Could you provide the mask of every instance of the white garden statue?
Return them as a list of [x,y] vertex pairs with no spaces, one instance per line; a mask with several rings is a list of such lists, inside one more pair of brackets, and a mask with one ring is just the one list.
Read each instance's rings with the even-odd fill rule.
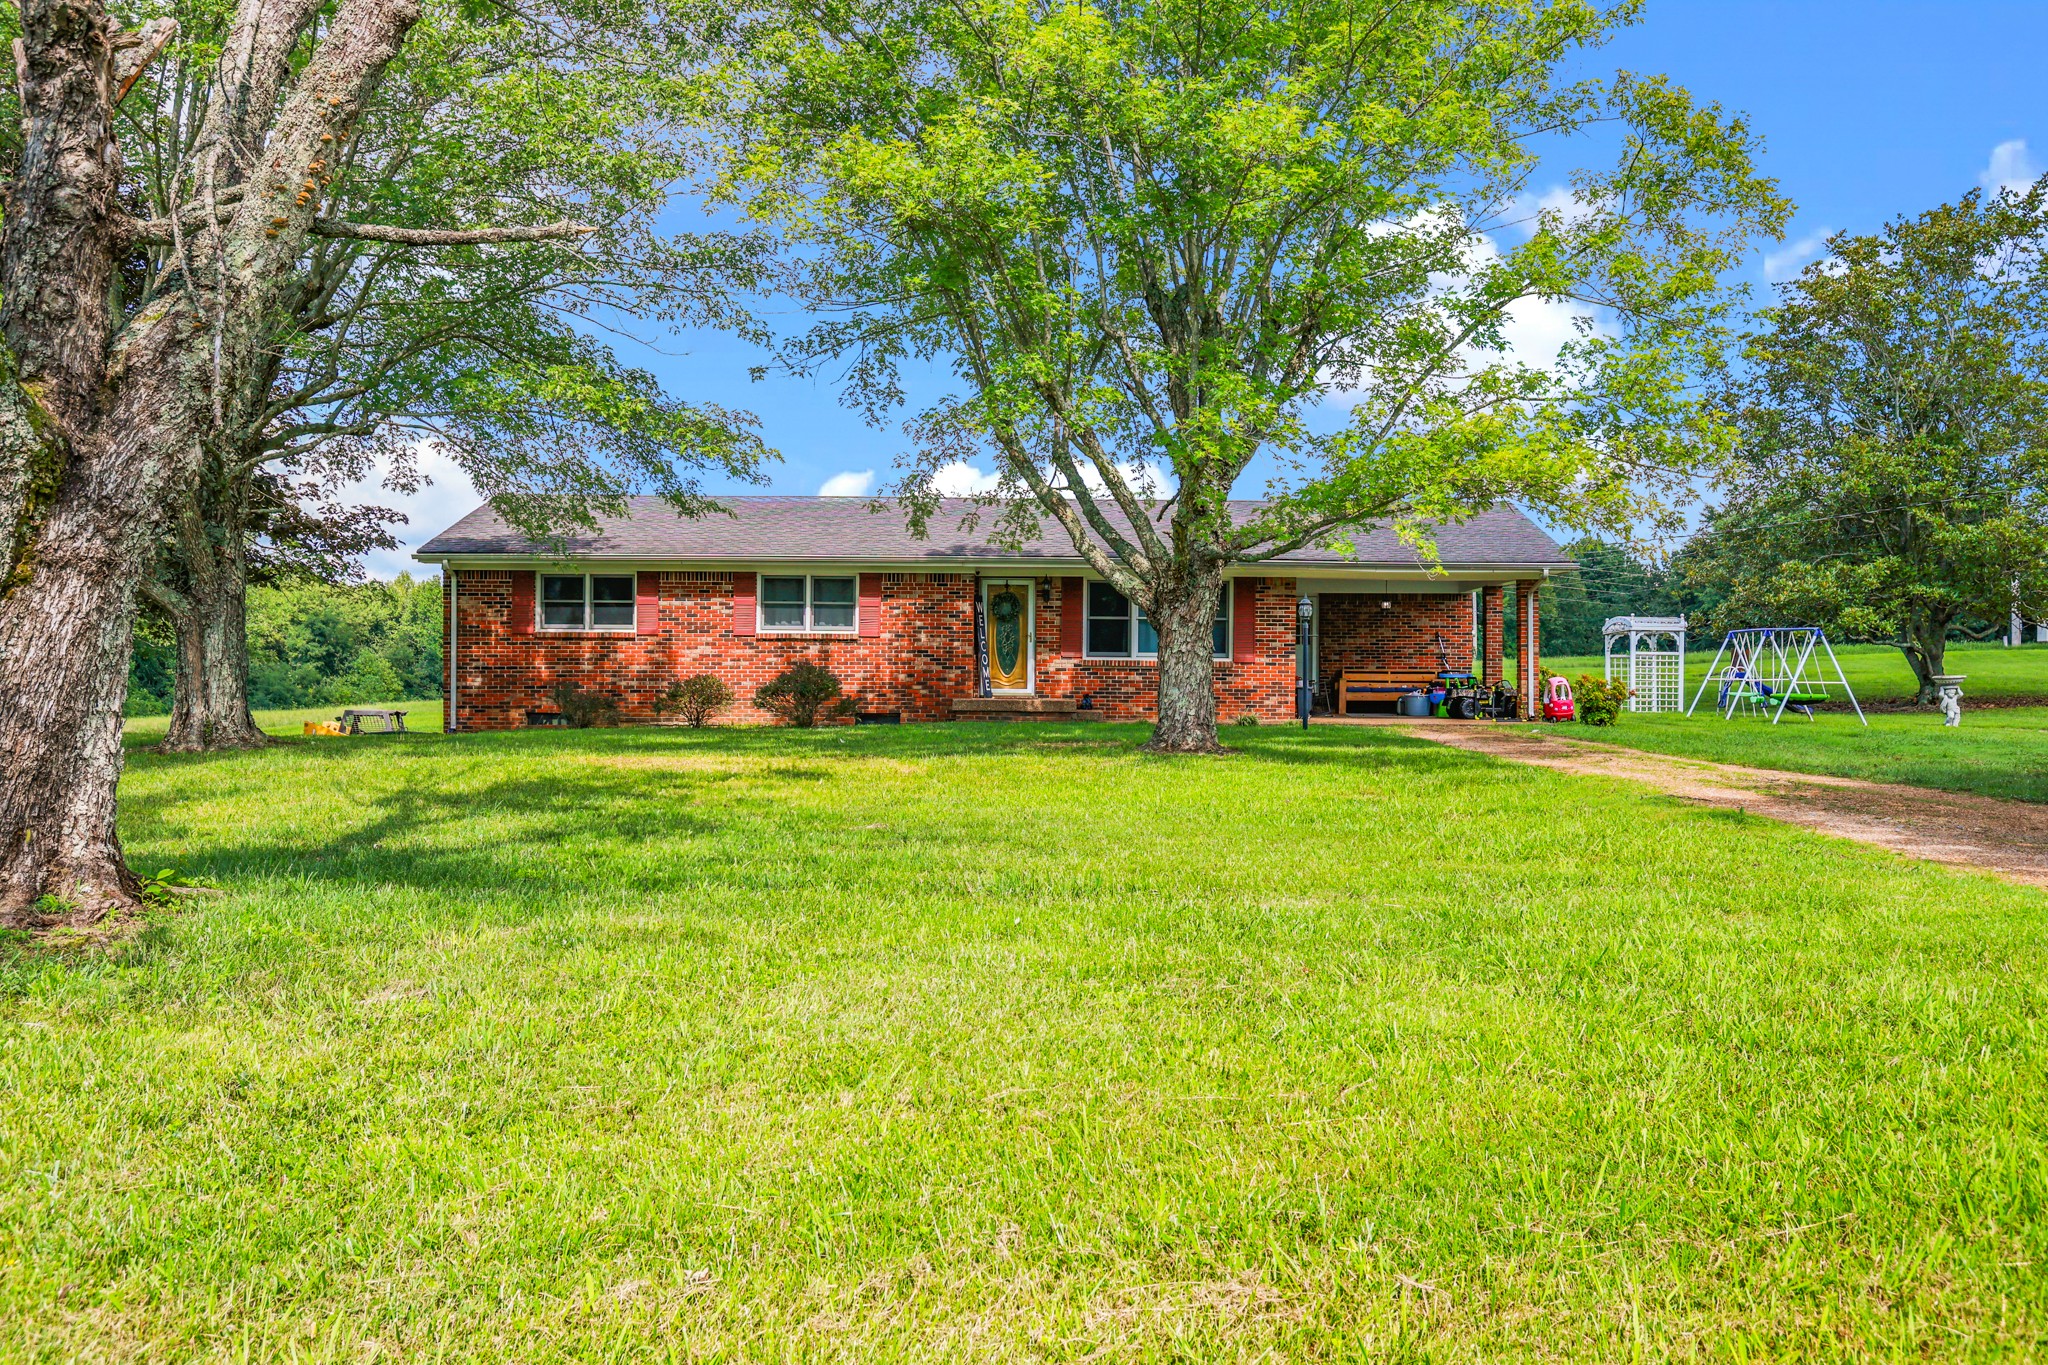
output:
[[1955,727],[1960,725],[1962,692],[1961,687],[1966,675],[1935,675],[1931,680],[1938,688],[1937,703],[1945,716],[1944,727]]

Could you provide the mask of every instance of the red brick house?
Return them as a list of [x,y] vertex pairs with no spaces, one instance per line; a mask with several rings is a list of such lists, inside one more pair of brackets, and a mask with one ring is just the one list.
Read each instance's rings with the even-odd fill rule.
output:
[[[452,730],[502,729],[549,721],[549,690],[562,679],[615,698],[627,720],[652,720],[651,702],[673,681],[706,671],[724,677],[740,699],[727,720],[767,720],[750,702],[755,689],[798,658],[831,667],[865,717],[919,721],[986,715],[1093,713],[1107,719],[1150,719],[1155,708],[1156,640],[1141,612],[1090,571],[1057,529],[1021,549],[998,547],[961,528],[968,504],[947,504],[917,540],[896,511],[873,512],[865,498],[723,498],[731,514],[684,520],[658,499],[635,499],[627,514],[553,549],[534,544],[482,507],[431,540],[416,557],[442,567],[446,605],[447,721]],[[1440,568],[1433,573],[1391,530],[1356,536],[1350,557],[1325,548],[1306,549],[1229,573],[1216,618],[1216,692],[1222,721],[1250,712],[1269,722],[1292,717],[1299,597],[1316,601],[1309,651],[1318,678],[1349,669],[1468,668],[1499,681],[1503,586],[1518,583],[1522,639],[1536,639],[1535,583],[1574,566],[1554,542],[1518,511],[1502,508],[1437,533]],[[1536,651],[1523,650],[1519,691],[1532,697]],[[988,634],[988,686],[984,696],[977,630]]]

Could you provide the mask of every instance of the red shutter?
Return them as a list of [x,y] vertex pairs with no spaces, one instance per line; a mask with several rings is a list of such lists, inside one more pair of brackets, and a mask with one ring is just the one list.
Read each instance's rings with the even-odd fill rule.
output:
[[881,574],[863,573],[858,576],[858,635],[862,637],[879,637],[881,633]]
[[1084,603],[1085,597],[1083,580],[1076,576],[1061,579],[1061,605],[1060,654],[1066,657],[1080,657],[1083,652]]
[[733,618],[732,631],[737,636],[754,636],[757,632],[756,590],[756,575],[751,572],[734,572],[733,577]]
[[1238,578],[1232,584],[1232,623],[1231,656],[1233,662],[1244,663],[1256,662],[1258,656],[1257,633],[1257,598],[1263,580],[1255,578]]
[[652,572],[642,572],[637,575],[636,606],[636,634],[641,635],[659,634],[659,575]]
[[508,633],[515,635],[530,635],[534,633],[536,620],[536,574],[532,571],[516,571],[512,573]]

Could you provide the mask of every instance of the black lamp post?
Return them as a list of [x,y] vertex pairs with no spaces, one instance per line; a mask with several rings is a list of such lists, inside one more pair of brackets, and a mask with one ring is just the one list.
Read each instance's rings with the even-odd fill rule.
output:
[[1315,608],[1311,598],[1304,595],[1297,602],[1297,709],[1303,730],[1308,729],[1313,698],[1313,681],[1309,656],[1310,628]]

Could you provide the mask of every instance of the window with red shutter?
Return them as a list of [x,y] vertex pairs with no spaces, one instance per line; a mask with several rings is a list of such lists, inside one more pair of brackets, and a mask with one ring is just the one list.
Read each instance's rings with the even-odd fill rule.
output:
[[636,608],[636,635],[653,635],[659,633],[659,575],[652,572],[642,572],[637,575]]
[[733,618],[732,631],[737,636],[752,636],[757,633],[756,576],[753,572],[734,572],[733,577]]
[[511,635],[532,635],[535,630],[536,606],[536,574],[532,571],[512,571],[508,631]]
[[1232,626],[1231,657],[1234,662],[1245,663],[1255,662],[1258,656],[1256,632],[1257,624],[1256,610],[1258,593],[1263,580],[1254,578],[1239,578],[1232,582]]
[[1080,577],[1068,577],[1061,580],[1060,654],[1064,657],[1079,657],[1083,654],[1084,600],[1084,584]]
[[881,574],[864,573],[859,575],[858,635],[862,637],[879,637],[881,633]]

